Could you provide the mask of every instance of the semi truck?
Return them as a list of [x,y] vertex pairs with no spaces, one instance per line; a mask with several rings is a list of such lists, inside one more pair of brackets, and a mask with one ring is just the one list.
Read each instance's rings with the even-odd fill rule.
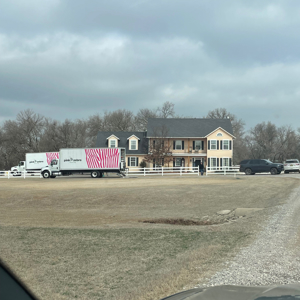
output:
[[26,153],[25,157],[25,161],[20,161],[18,165],[11,168],[11,171],[15,173],[16,174],[20,174],[20,172],[27,171],[27,172],[34,171],[39,171],[44,167],[45,167],[50,164],[53,159],[58,159],[59,157],[59,152],[44,152],[42,153]]
[[41,169],[41,171],[43,178],[54,178],[57,176],[66,176],[76,174],[89,174],[93,178],[99,178],[103,177],[103,173],[113,172],[122,175],[125,170],[125,148],[66,148],[64,149],[60,149],[59,154],[59,159],[57,158],[53,159],[49,165]]

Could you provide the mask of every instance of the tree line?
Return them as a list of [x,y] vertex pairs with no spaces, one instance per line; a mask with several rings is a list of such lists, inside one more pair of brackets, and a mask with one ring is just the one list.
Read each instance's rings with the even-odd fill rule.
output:
[[[6,120],[0,128],[0,170],[9,169],[20,161],[25,159],[25,154],[29,152],[51,152],[57,151],[61,148],[65,148],[94,147],[98,131],[144,131],[147,127],[148,118],[163,118],[186,117],[176,115],[173,103],[167,101],[162,106],[155,109],[142,108],[135,114],[128,110],[123,109],[93,115],[86,119],[71,120],[67,119],[62,122],[48,118],[36,113],[30,109],[22,111],[18,114],[15,120]],[[263,122],[245,132],[245,122],[229,112],[224,108],[218,108],[208,112],[204,118],[230,118],[233,129],[233,133],[235,137],[233,151],[233,163],[238,165],[241,160],[248,158],[266,158],[278,162],[282,162],[287,158],[300,158],[300,128],[295,130],[289,126],[284,126],[278,127],[270,122]]]

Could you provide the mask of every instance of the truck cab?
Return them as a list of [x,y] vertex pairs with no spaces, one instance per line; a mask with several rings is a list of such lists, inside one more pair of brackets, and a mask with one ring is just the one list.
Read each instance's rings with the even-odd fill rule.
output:
[[19,166],[15,166],[11,168],[11,171],[14,172],[21,172],[25,171],[25,161],[20,161],[18,165]]
[[53,159],[49,165],[41,169],[42,176],[45,178],[54,178],[57,176],[55,175],[60,175],[59,170],[59,159]]

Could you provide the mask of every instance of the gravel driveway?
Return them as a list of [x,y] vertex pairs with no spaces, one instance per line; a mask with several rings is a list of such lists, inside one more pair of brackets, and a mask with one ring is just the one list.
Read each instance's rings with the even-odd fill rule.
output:
[[259,285],[284,284],[300,282],[300,253],[298,236],[299,232],[300,218],[300,188],[297,188],[291,193],[289,198],[285,204],[277,208],[277,211],[269,218],[264,229],[259,234],[252,244],[242,249],[236,257],[232,261],[225,263],[224,269],[213,276],[205,286],[222,285]]

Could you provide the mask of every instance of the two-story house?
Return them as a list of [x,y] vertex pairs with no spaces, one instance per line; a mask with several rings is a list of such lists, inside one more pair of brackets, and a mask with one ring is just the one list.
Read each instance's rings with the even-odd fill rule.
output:
[[162,165],[172,167],[187,167],[198,166],[201,160],[205,166],[211,167],[232,166],[233,144],[234,137],[231,123],[229,119],[210,119],[188,118],[149,118],[146,132],[99,132],[97,138],[96,147],[126,147],[127,167],[131,168],[139,166],[140,162],[144,160],[148,154],[155,149],[155,145],[163,145],[164,151],[169,155],[167,160],[162,159],[159,161],[151,161],[147,163],[147,167],[154,167],[158,165]]

